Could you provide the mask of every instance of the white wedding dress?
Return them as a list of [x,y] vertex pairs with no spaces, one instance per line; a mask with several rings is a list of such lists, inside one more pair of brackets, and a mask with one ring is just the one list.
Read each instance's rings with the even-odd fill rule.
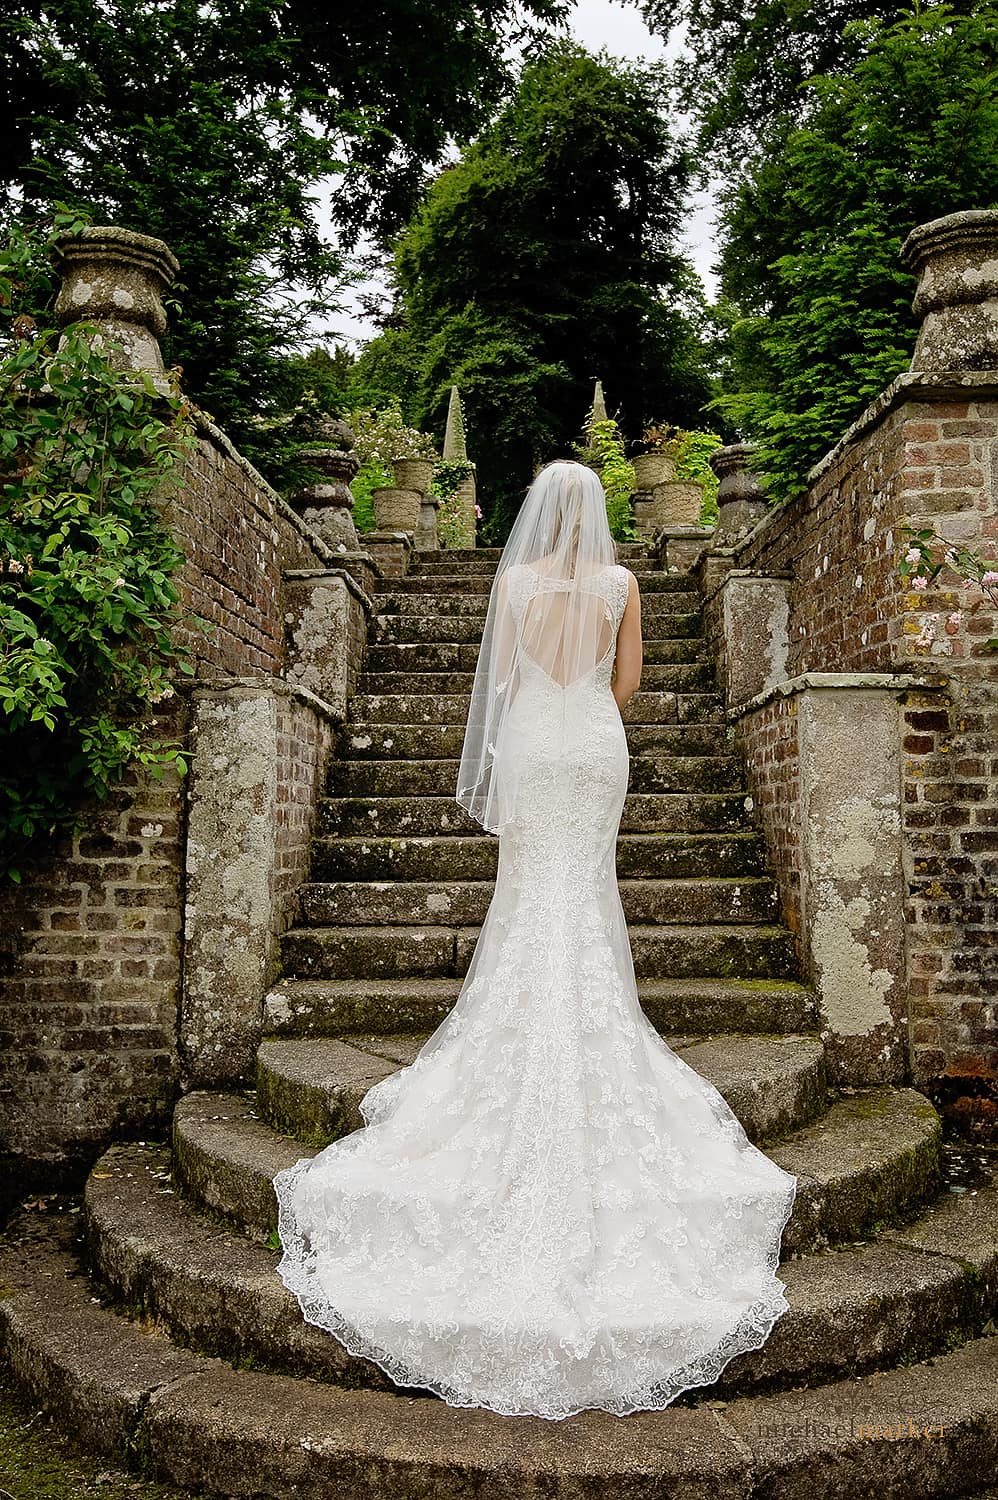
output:
[[[640,1009],[615,867],[615,845],[630,769],[625,731],[610,685],[616,635],[627,600],[628,573],[614,564],[583,583],[604,599],[610,646],[591,671],[563,685],[528,656],[520,656],[520,687],[495,755],[516,760],[516,817],[500,834],[497,884],[458,1002],[412,1063],[371,1089],[361,1104],[366,1127],[281,1171],[274,1180],[283,1253],[277,1269],[307,1319],[386,1371],[397,1384],[434,1391],[449,1404],[561,1419],[590,1407],[620,1414],[665,1407],[688,1388],[710,1384],[736,1354],[760,1347],[788,1307],[778,1269],[782,1233],[795,1201],[797,1181],[753,1145],[721,1094],[662,1041]],[[574,585],[518,566],[508,576],[509,605],[518,620],[532,598]]]

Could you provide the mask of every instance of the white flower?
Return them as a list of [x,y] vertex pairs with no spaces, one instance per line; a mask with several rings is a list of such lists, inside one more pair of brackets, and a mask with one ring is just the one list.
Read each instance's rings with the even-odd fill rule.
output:
[[914,590],[923,591],[927,588],[928,582],[927,578],[923,575],[915,575],[910,580],[910,585]]
[[921,559],[921,551],[917,548],[913,547],[908,550],[905,557],[905,561],[910,564],[918,563]]

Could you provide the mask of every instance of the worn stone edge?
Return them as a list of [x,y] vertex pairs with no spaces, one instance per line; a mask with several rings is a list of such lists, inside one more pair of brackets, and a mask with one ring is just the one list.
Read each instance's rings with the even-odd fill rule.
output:
[[256,677],[198,677],[186,680],[184,684],[188,689],[193,700],[229,693],[247,695],[270,694],[294,699],[331,724],[338,725],[344,722],[343,716],[331,705],[305,687],[290,682],[286,679],[267,674]]
[[727,720],[734,720],[763,707],[777,695],[788,696],[810,689],[887,689],[901,691],[912,689],[942,691],[949,686],[949,678],[945,675],[935,678],[908,673],[896,673],[830,672],[814,671],[799,674],[772,685],[740,704],[725,709]]
[[[374,601],[347,568],[331,567],[323,569],[286,569],[282,571],[282,577],[285,581],[306,583],[313,580],[317,582],[331,578],[339,578],[344,581],[349,592],[353,593],[369,616],[374,616],[376,612]],[[366,560],[382,576],[373,557],[369,554],[363,552],[347,554],[354,558]],[[341,558],[344,554],[332,554]]]

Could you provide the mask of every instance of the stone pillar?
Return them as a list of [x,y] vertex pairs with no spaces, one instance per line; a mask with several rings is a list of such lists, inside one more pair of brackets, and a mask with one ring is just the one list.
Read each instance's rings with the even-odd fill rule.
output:
[[262,998],[273,976],[275,953],[273,903],[279,790],[276,703],[272,693],[249,687],[194,693],[192,733],[193,756],[188,797],[184,985],[180,1032],[181,1050],[195,1086],[210,1086],[247,1074],[262,1030]]
[[734,545],[748,535],[758,521],[767,512],[767,506],[758,477],[748,465],[753,445],[746,443],[738,443],[716,449],[710,456],[711,467],[719,479],[718,496],[718,517],[712,540],[713,547]]
[[757,575],[742,569],[732,569],[725,576],[721,588],[723,687],[728,707],[739,705],[786,680],[789,648],[789,608],[792,579]]
[[998,368],[998,209],[956,212],[915,227],[902,245],[901,256],[918,274],[919,280],[912,310],[923,318],[910,367],[912,371],[939,371],[988,370]]
[[174,283],[180,264],[163,241],[116,226],[86,226],[77,234],[63,233],[54,248],[54,260],[63,280],[53,311],[63,327],[82,321],[94,322],[101,331],[100,345],[107,341],[110,360],[121,370],[147,373],[164,395],[170,390],[158,341],[167,324],[161,295]]
[[836,1081],[864,1084],[903,1080],[908,1076],[907,967],[904,914],[907,889],[904,871],[901,811],[901,742],[897,691],[869,686],[811,686],[806,678],[798,699],[797,726],[803,918],[830,1073]]
[[289,503],[318,536],[335,551],[358,552],[360,545],[353,518],[354,498],[349,486],[359,467],[359,461],[353,452],[354,434],[347,424],[333,417],[326,417],[319,423],[316,443],[300,449],[298,455],[301,461],[318,472],[320,478],[289,497]]

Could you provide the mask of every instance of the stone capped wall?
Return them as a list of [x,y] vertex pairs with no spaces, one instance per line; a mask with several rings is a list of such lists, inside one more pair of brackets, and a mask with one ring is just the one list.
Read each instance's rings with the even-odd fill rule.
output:
[[[813,932],[808,931],[797,693],[760,694],[760,702],[747,701],[774,674],[796,683],[813,673],[880,675],[897,680],[901,849],[910,1078],[985,1134],[998,1127],[998,660],[984,643],[998,632],[998,621],[987,603],[970,612],[956,576],[947,569],[934,589],[911,590],[897,566],[905,541],[901,525],[934,525],[953,542],[964,540],[994,558],[998,544],[998,381],[987,375],[915,372],[898,377],[813,473],[806,493],[771,511],[739,546],[702,555],[696,567],[705,595],[706,623],[729,694],[738,742],[746,754],[749,787],[779,885],[784,918],[795,934],[805,971],[814,963]],[[754,617],[747,587],[765,582],[774,596]],[[781,619],[772,607],[782,589],[787,604]],[[857,764],[863,750],[860,720]]]
[[[109,1140],[156,1131],[168,1118],[178,1093],[205,1075],[208,1049],[184,1046],[182,970],[203,993],[209,970],[191,979],[184,934],[184,905],[188,880],[188,785],[177,776],[158,781],[137,770],[107,803],[91,809],[85,832],[34,861],[20,887],[0,890],[0,1173],[8,1196],[35,1184],[74,1180]],[[188,559],[181,577],[181,597],[214,628],[187,636],[197,661],[197,684],[180,683],[169,734],[187,740],[196,695],[210,684],[250,683],[265,696],[271,761],[269,819],[258,838],[266,860],[266,915],[253,940],[259,985],[269,982],[278,927],[292,919],[292,897],[304,871],[314,802],[333,734],[329,706],[284,682],[288,639],[283,572],[295,568],[321,573],[333,556],[211,423],[201,420],[198,447],[186,462],[180,491],[169,501],[165,515]],[[364,642],[363,591],[345,574],[339,585],[354,600],[344,640],[326,642],[327,664],[346,695],[357,673]],[[232,1017],[216,1030],[232,1029],[233,1046],[212,1054],[218,1075],[239,1073],[244,1063],[238,1027]],[[259,1009],[261,996],[250,987],[231,1009]],[[230,805],[219,826],[239,837]],[[239,891],[233,907],[249,900]]]

